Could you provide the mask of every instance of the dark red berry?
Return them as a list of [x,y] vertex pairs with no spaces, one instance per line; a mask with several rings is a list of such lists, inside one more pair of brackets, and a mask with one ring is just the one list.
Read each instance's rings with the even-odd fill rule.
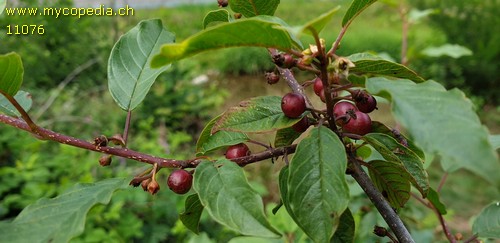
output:
[[353,95],[353,98],[355,102],[357,107],[360,111],[365,113],[369,113],[376,109],[377,107],[377,103],[375,98],[371,95],[366,92],[361,90],[357,90]]
[[283,67],[286,68],[291,68],[295,66],[296,65],[296,61],[293,57],[292,55],[286,53],[282,56],[284,57]]
[[300,94],[294,93],[289,93],[284,96],[283,97],[281,103],[281,108],[286,117],[293,118],[299,118],[306,109],[306,106],[304,97]]
[[177,170],[172,172],[169,176],[167,182],[168,187],[174,192],[178,194],[184,194],[188,192],[191,189],[193,177],[190,173],[185,170],[180,169],[182,170]]
[[222,7],[227,7],[228,5],[228,0],[219,0],[217,1],[219,6]]
[[370,132],[371,132],[371,120],[369,116],[365,113],[359,111],[355,111],[346,124],[342,125],[343,131],[346,132],[355,134],[360,135],[364,135]]
[[276,84],[280,79],[280,78],[279,74],[278,74],[274,72],[268,72],[265,74],[268,84]]
[[295,66],[297,61],[295,60],[291,54],[285,53],[283,54],[278,54],[273,56],[272,58],[274,63],[278,66],[284,68],[291,68]]
[[354,104],[348,101],[344,101],[346,100],[338,102],[334,105],[333,112],[336,118],[344,115],[350,112],[352,113],[358,110]]
[[247,145],[243,143],[240,143],[235,145],[229,146],[226,152],[225,157],[228,159],[234,159],[247,156],[251,154],[251,152]]
[[318,77],[314,80],[314,83],[313,88],[316,95],[320,96],[320,94],[324,93],[324,89],[322,80]]
[[310,124],[309,125],[309,121],[307,117],[308,116],[304,116],[299,122],[295,123],[292,127],[296,132],[301,133],[302,133],[307,130]]

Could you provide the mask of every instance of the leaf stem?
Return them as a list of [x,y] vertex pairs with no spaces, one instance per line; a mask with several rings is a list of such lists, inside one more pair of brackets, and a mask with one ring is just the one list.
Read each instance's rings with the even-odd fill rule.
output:
[[131,120],[132,112],[130,109],[127,113],[123,135],[123,139],[125,143],[124,146],[125,148],[128,142],[128,137],[129,133],[130,125]]
[[28,114],[24,109],[17,101],[14,97],[9,94],[6,93],[1,90],[0,89],[0,94],[1,94],[6,97],[8,101],[12,104],[21,115],[22,119],[27,123],[27,125],[32,133],[39,136],[44,137],[39,134],[39,128],[32,120]]

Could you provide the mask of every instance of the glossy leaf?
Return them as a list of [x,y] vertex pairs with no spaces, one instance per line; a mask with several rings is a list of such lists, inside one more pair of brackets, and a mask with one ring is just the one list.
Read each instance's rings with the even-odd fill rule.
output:
[[432,188],[430,188],[427,198],[434,206],[438,211],[441,215],[446,215],[447,213],[446,207],[441,201],[438,193]]
[[13,96],[17,93],[21,86],[23,81],[24,68],[22,62],[21,58],[16,52],[11,52],[4,55],[0,55],[0,91],[9,95]]
[[301,229],[315,242],[326,242],[330,240],[334,233],[339,223],[339,219],[341,215],[347,207],[349,200],[349,191],[345,176],[345,172],[347,165],[347,159],[344,146],[336,134],[326,127],[313,128],[308,136],[299,143],[295,154],[290,163],[289,168],[287,200],[285,200],[285,205],[289,205],[292,216]]
[[421,193],[425,198],[429,190],[429,182],[427,173],[423,167],[423,160],[418,157],[414,152],[400,143],[390,136],[380,133],[371,133],[364,136],[362,139],[373,147],[387,160],[403,166],[409,174],[412,183]]
[[479,234],[479,237],[486,238],[493,238],[500,239],[500,202],[498,201],[493,203],[492,203],[483,209],[477,217],[474,222],[472,228],[473,233]]
[[211,11],[204,17],[203,22],[203,27],[204,29],[210,26],[216,25],[217,24],[226,22],[230,22],[230,18],[229,13],[227,10],[223,9],[220,9],[218,10]]
[[375,133],[382,133],[390,136],[400,143],[404,145],[406,144],[408,149],[409,149],[415,153],[422,161],[425,161],[425,154],[422,150],[422,149],[417,146],[412,140],[408,138],[400,132],[392,129],[388,127],[384,124],[380,122],[374,121],[372,121],[372,132]]
[[0,0],[0,15],[1,15],[5,8],[6,4],[6,1],[8,0]]
[[354,54],[348,57],[346,57],[354,63],[355,67],[350,68],[350,72],[357,74],[366,74],[378,76],[384,76],[398,78],[409,79],[419,83],[420,82],[424,82],[425,80],[417,74],[414,71],[403,65],[380,58],[380,57],[365,53],[361,53],[357,54]]
[[310,21],[302,27],[301,28],[301,32],[303,33],[307,33],[314,36],[315,34],[319,34],[324,28],[332,19],[334,15],[340,8],[340,6],[336,7],[331,10]]
[[243,171],[243,169],[231,161],[224,159],[214,163],[206,161],[199,164],[196,169],[194,183],[194,189],[198,193],[200,200],[207,211],[215,220],[229,228],[245,235],[265,237],[279,237],[278,231],[271,226],[267,220],[264,212],[262,200],[256,191],[250,187]]
[[292,128],[291,127],[287,128],[279,129],[276,134],[274,144],[275,147],[279,147],[291,145],[299,136],[300,138],[301,133],[299,133]]
[[181,221],[188,229],[197,234],[199,233],[199,224],[202,212],[203,212],[203,206],[197,194],[192,194],[186,198],[185,204],[185,208],[184,212],[179,215],[179,218]]
[[285,116],[281,109],[281,97],[275,96],[262,96],[249,99],[240,103],[239,106],[233,107],[227,110],[215,124],[212,129],[212,134],[221,130],[227,131],[248,132],[268,132],[292,126],[295,123],[301,119],[301,118],[292,119]]
[[392,111],[396,119],[404,126],[416,143],[420,147],[428,154],[438,154],[441,158],[441,164],[446,171],[451,172],[461,168],[465,168],[477,174],[495,185],[500,185],[500,164],[496,152],[489,141],[489,136],[487,130],[481,123],[474,111],[472,102],[465,97],[464,93],[457,89],[448,91],[441,85],[433,81],[429,81],[420,84],[416,84],[408,80],[390,80],[382,78],[370,78],[367,82],[367,88],[370,93],[382,96],[390,100],[392,104]]
[[247,18],[259,15],[274,15],[275,12],[281,0],[230,0],[229,3],[230,8],[235,12],[240,13]]
[[404,206],[410,197],[410,192],[411,186],[410,181],[411,179],[408,173],[402,165],[397,162],[393,162],[380,160],[369,161],[369,166],[368,168],[370,177],[377,188],[388,201],[392,207],[397,209]]
[[279,23],[281,21],[276,18],[268,16],[263,16],[240,20],[228,23],[223,23],[206,29],[192,36],[180,43],[166,44],[161,47],[161,53],[155,56],[152,62],[152,66],[157,67],[163,66],[173,62],[205,51],[229,47],[250,46],[274,48],[282,50],[290,50],[296,44],[292,39],[289,32]]
[[332,243],[350,243],[354,242],[355,232],[355,221],[351,212],[348,207],[342,214],[339,221],[340,221],[339,225],[335,233],[330,241]]
[[365,9],[375,2],[377,1],[375,0],[353,0],[342,21],[342,27],[343,27],[349,24],[357,16]]
[[[21,106],[25,111],[29,111],[32,105],[32,98],[31,94],[25,91],[18,91],[14,98]],[[9,115],[20,117],[21,116],[20,114],[14,106],[2,95],[0,95],[0,112],[3,112]]]
[[217,149],[236,144],[244,142],[249,140],[248,136],[244,133],[227,131],[218,131],[211,135],[211,131],[216,122],[220,119],[220,115],[219,115],[207,123],[206,127],[202,131],[197,142],[196,147],[197,156],[200,156]]
[[463,56],[469,56],[473,54],[471,50],[463,46],[462,46],[455,44],[447,44],[437,47],[432,46],[428,47],[423,50],[422,49],[422,54],[432,57],[449,56],[453,58],[459,58]]
[[19,242],[52,242],[56,243],[61,242],[69,242],[73,237],[78,235],[83,232],[85,224],[86,215],[91,208],[97,204],[107,204],[110,200],[113,193],[118,189],[127,188],[129,180],[121,178],[112,178],[95,183],[81,184],[77,184],[62,194],[52,199],[41,199],[25,208],[13,221],[9,222],[4,221],[0,223],[0,242],[8,242],[12,243]]
[[128,111],[132,110],[138,106],[143,100],[154,82],[159,75],[169,67],[167,66],[157,69],[152,69],[150,66],[151,59],[158,53],[162,44],[174,42],[175,37],[163,27],[160,19],[142,21],[120,38],[113,48],[108,63],[108,80],[109,90],[114,100],[123,110]]

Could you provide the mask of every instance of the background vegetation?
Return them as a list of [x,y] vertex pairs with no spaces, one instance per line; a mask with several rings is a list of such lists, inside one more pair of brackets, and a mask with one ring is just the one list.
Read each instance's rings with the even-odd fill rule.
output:
[[[33,18],[0,16],[0,26],[34,22],[46,25],[46,33],[42,36],[12,37],[0,32],[0,53],[15,51],[22,55],[25,68],[25,89],[33,94],[33,112],[40,125],[74,136],[91,139],[100,134],[114,135],[122,130],[125,114],[114,105],[107,91],[106,63],[113,44],[119,36],[143,19],[161,17],[165,26],[181,40],[202,29],[202,20],[206,12],[217,8],[216,0],[210,5],[193,5],[151,10],[138,10],[135,16],[124,18],[67,18],[40,17]],[[273,68],[266,50],[250,48],[211,52],[176,64],[159,78],[146,100],[134,113],[130,146],[138,150],[153,154],[178,158],[188,158],[204,123],[226,107],[261,92],[281,93],[285,85],[267,86],[263,73]],[[500,34],[491,30],[491,26],[498,26],[497,10],[500,1],[435,1],[420,0],[412,1],[413,7],[421,9],[436,8],[437,12],[412,25],[409,31],[409,51],[410,65],[425,77],[444,83],[448,87],[458,87],[473,96],[483,120],[494,134],[500,131],[500,113],[498,91],[498,66],[500,62]],[[41,197],[53,197],[77,182],[92,182],[111,177],[131,177],[142,167],[138,163],[115,159],[111,169],[102,169],[97,162],[99,155],[67,146],[35,140],[29,134],[4,126],[0,126],[0,220],[13,218],[26,206]],[[201,230],[206,233],[196,236],[183,227],[177,218],[184,198],[173,195],[163,183],[159,194],[153,197],[137,188],[119,192],[109,205],[94,207],[88,217],[85,232],[74,242],[128,242],[136,240],[143,242],[175,242],[189,241],[225,242],[237,235],[208,220],[202,220]],[[369,50],[400,61],[402,21],[395,6],[379,3],[363,13],[363,17],[356,21],[342,43],[340,55]],[[450,176],[441,197],[451,211],[447,216],[452,228],[465,233],[469,228],[470,216],[476,214],[485,205],[498,197],[498,191],[477,177],[461,171]],[[276,14],[291,24],[303,23],[340,3],[344,12],[349,1],[318,1],[284,0]],[[403,218],[417,226],[411,230],[417,242],[429,242],[441,239],[442,235],[433,228],[439,224],[434,216],[415,203],[402,210]],[[358,241],[363,242],[371,238],[371,225],[382,220],[357,187],[350,190],[357,199],[351,207],[357,222],[363,225],[357,233]],[[275,185],[268,183],[270,174],[260,172],[274,169],[269,162],[249,167],[248,171],[255,180],[255,188],[264,195],[270,210],[279,199]],[[457,58],[424,56],[420,51],[430,46],[439,46],[447,43],[460,44],[472,50],[474,55]],[[284,214],[274,219],[281,229],[301,240],[301,233]],[[431,185],[438,185],[442,172],[438,163],[432,163],[430,171]],[[329,43],[333,42],[340,28],[334,24],[321,34]],[[70,0],[53,1],[54,6],[72,5]],[[26,6],[36,6],[35,1],[23,0],[19,4]],[[378,119],[385,119],[383,106]],[[340,13],[334,23],[339,23]],[[455,8],[446,9],[447,4]]]

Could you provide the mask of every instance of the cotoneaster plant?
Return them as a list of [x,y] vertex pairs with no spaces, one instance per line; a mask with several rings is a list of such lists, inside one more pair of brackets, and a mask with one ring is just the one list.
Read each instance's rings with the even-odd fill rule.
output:
[[[76,227],[84,224],[85,215],[94,204],[108,202],[114,191],[127,185],[140,186],[154,196],[161,190],[156,176],[166,168],[174,169],[167,181],[168,187],[177,194],[186,194],[185,212],[179,218],[187,228],[196,233],[203,210],[211,218],[240,235],[288,240],[301,236],[310,238],[313,242],[354,242],[355,237],[374,240],[365,234],[367,229],[374,229],[374,237],[386,237],[393,242],[415,242],[412,235],[421,229],[410,230],[414,221],[399,213],[414,203],[420,203],[435,214],[444,234],[441,238],[456,243],[458,238],[448,226],[444,217],[448,210],[438,197],[448,174],[460,168],[468,169],[494,185],[500,185],[500,167],[493,143],[498,136],[491,138],[479,122],[469,100],[458,90],[449,91],[436,82],[426,80],[404,65],[366,53],[355,53],[341,57],[337,50],[354,19],[376,0],[354,0],[336,25],[331,25],[338,8],[334,8],[300,26],[291,26],[274,15],[280,0],[256,1],[231,0],[214,2],[214,9],[205,16],[201,31],[176,43],[174,35],[157,19],[143,21],[120,38],[111,52],[108,64],[108,85],[110,93],[117,105],[127,113],[124,132],[112,136],[100,135],[91,142],[40,127],[30,116],[31,95],[20,90],[23,74],[22,58],[16,53],[0,54],[0,92],[5,99],[0,100],[0,122],[33,134],[35,138],[56,142],[104,154],[99,163],[103,166],[111,166],[111,155],[151,165],[131,180],[111,179],[93,184],[77,185],[67,193],[53,199],[42,200],[26,208],[16,219],[1,224],[0,242],[39,242],[43,241],[66,242],[79,233]],[[206,51],[235,47],[265,47],[276,67],[266,78],[268,84],[285,85],[290,89],[281,96],[259,96],[242,101],[208,122],[198,138],[193,156],[185,160],[158,157],[130,148],[129,130],[133,111],[141,103],[158,76],[175,62]],[[261,173],[280,172],[275,182],[279,188],[271,198],[279,198],[271,214],[266,214],[261,196],[248,182],[243,167],[266,161],[274,168]],[[489,204],[473,223],[473,234],[465,242],[498,237],[498,204]],[[391,111],[400,123],[394,127],[372,120],[367,113],[377,112],[377,101],[374,96],[392,106]],[[430,182],[424,163],[430,163],[435,154],[440,158],[446,173],[436,189]],[[322,30],[335,31],[335,27],[340,32],[334,42],[328,42],[320,37]],[[314,93],[323,101],[318,105],[312,102],[305,88],[312,84]],[[267,218],[277,219],[275,214],[284,214],[285,224],[272,224]],[[61,231],[59,223],[71,221],[74,229]],[[68,214],[51,214],[70,202]],[[247,142],[262,146],[262,150],[250,152]],[[300,36],[312,36],[313,43],[302,43]],[[253,138],[255,134],[268,135],[269,139],[258,141]],[[442,119],[460,114],[461,119]],[[404,127],[407,133],[403,133],[395,127]],[[299,227],[288,227],[292,221]],[[403,10],[401,17],[407,18]]]

